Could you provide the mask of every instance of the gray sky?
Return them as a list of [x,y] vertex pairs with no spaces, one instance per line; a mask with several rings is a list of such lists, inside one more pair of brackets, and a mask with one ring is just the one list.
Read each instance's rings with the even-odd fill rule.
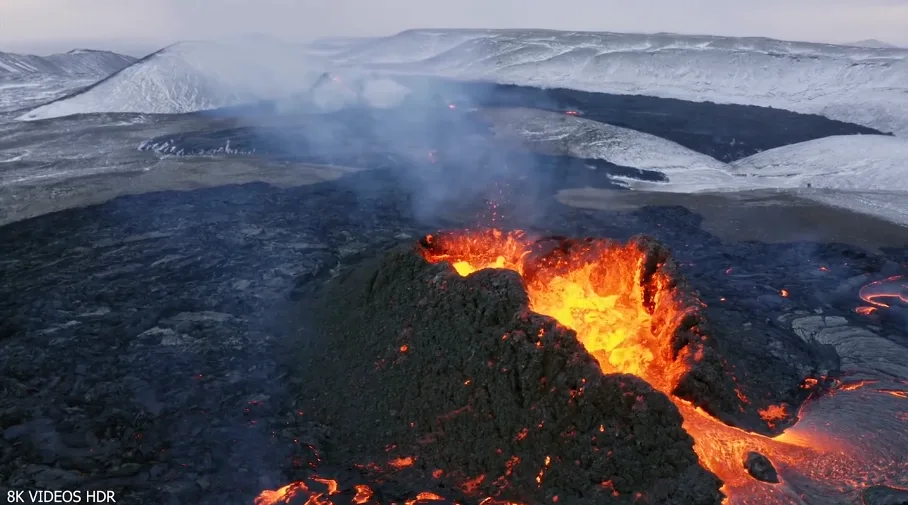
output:
[[652,32],[661,31],[722,35],[768,36],[781,39],[844,42],[873,38],[908,47],[908,0],[459,0],[13,0],[0,0],[0,50],[42,53],[67,50],[76,47],[104,48],[141,54],[175,41],[263,32],[290,41],[337,35],[384,35],[410,28],[476,27],[489,28],[517,28],[521,27],[624,32]]

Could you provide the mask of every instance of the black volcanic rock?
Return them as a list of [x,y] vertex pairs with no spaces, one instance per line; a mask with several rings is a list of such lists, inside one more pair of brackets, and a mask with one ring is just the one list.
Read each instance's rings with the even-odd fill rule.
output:
[[[41,216],[0,227],[0,428],[15,440],[0,439],[0,475],[4,485],[19,489],[45,489],[86,478],[83,489],[115,489],[118,502],[142,504],[248,505],[258,492],[304,478],[313,464],[321,475],[338,479],[347,504],[357,483],[370,483],[380,503],[402,503],[424,489],[471,505],[436,481],[389,480],[386,489],[323,451],[348,440],[346,432],[314,422],[320,411],[293,393],[301,376],[327,383],[330,378],[320,362],[302,374],[284,367],[285,360],[299,366],[298,338],[308,338],[313,332],[297,333],[300,302],[309,301],[337,266],[381,254],[393,244],[439,228],[475,225],[475,220],[415,223],[400,188],[386,171],[366,171],[338,181],[283,189],[261,183],[143,194]],[[877,322],[853,314],[861,281],[885,277],[908,260],[908,248],[890,248],[878,253],[840,244],[723,241],[701,228],[701,216],[681,207],[648,207],[633,212],[587,211],[551,206],[538,224],[541,235],[608,236],[624,240],[643,232],[671,248],[687,283],[709,307],[704,311],[721,356],[733,365],[738,384],[753,402],[788,403],[793,411],[808,390],[799,385],[805,377],[836,376],[822,345],[791,330],[790,318],[804,318],[847,319],[856,331],[878,323],[880,336],[905,335],[904,321],[884,318]],[[838,487],[867,485],[857,474],[855,483],[844,481],[800,488],[806,502],[824,504],[841,494]],[[339,296],[331,317],[362,321],[365,302]],[[779,308],[769,308],[757,299],[784,286],[791,294]],[[691,456],[687,447],[673,465],[641,472],[680,472]],[[896,489],[869,488],[865,495],[869,505],[877,492],[898,496]],[[676,414],[667,411],[662,429],[675,434]],[[702,473],[693,475],[668,482],[703,484]],[[388,329],[371,328],[350,339],[368,343],[370,334]],[[466,451],[477,446],[466,440]]]
[[879,485],[880,486],[871,486],[865,489],[862,494],[862,501],[864,505],[908,505],[908,490]]
[[574,332],[528,310],[528,299],[516,272],[486,269],[464,279],[444,264],[431,265],[409,247],[402,247],[348,271],[328,286],[313,312],[317,327],[325,332],[324,340],[304,351],[303,396],[344,436],[332,446],[333,455],[355,462],[412,457],[423,472],[441,469],[449,482],[462,486],[472,479],[478,495],[547,502],[557,495],[568,503],[633,503],[636,496],[645,496],[648,503],[707,504],[720,503],[719,480],[699,466],[689,437],[681,427],[681,416],[669,399],[632,374],[603,375],[598,365],[577,340]]
[[778,473],[769,459],[764,455],[754,452],[747,452],[743,463],[745,468],[751,476],[761,481],[771,483],[779,483]]

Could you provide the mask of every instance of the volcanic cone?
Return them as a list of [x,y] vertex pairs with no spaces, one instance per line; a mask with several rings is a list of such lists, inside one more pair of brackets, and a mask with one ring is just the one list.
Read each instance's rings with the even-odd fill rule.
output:
[[[320,417],[337,429],[331,457],[392,468],[400,462],[478,499],[490,497],[527,502],[600,503],[719,504],[719,480],[700,466],[679,413],[667,396],[637,376],[604,369],[577,338],[577,333],[550,318],[531,311],[525,281],[517,271],[487,268],[462,277],[446,262],[433,263],[433,244],[425,240],[420,247],[400,247],[375,260],[367,261],[330,282],[312,313],[324,337],[306,350],[307,383],[303,392]],[[695,334],[685,330],[671,336],[646,365],[655,366],[684,350],[702,363],[704,353]],[[626,246],[640,254],[637,282],[651,278],[667,263],[663,249],[642,239]],[[533,250],[539,257],[531,264],[557,266],[560,253],[591,244],[553,241]],[[666,300],[644,289],[642,302],[652,311]],[[676,385],[692,380],[666,368],[666,376],[675,375]]]

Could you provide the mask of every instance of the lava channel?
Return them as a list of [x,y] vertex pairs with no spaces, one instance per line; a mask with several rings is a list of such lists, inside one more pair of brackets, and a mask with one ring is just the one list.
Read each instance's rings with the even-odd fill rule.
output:
[[[541,257],[522,232],[505,233],[493,230],[426,237],[431,247],[424,249],[423,256],[431,263],[448,262],[462,277],[486,268],[507,269],[517,272],[523,279],[532,311],[551,317],[577,333],[577,338],[599,363],[603,373],[629,373],[639,376],[674,401],[684,420],[683,427],[694,438],[694,449],[702,465],[718,476],[724,483],[725,502],[735,504],[801,504],[805,503],[785,480],[785,475],[808,481],[823,494],[857,499],[860,488],[870,483],[876,470],[874,462],[862,460],[855,448],[825,436],[818,430],[791,429],[774,437],[752,433],[726,424],[671,393],[683,371],[684,363],[680,356],[673,363],[663,344],[672,334],[685,314],[680,304],[671,299],[670,280],[659,270],[645,286],[641,274],[646,255],[632,242],[623,244],[607,241],[587,241],[579,254],[548,254]],[[751,451],[767,456],[780,472],[781,484],[770,484],[753,479],[744,468],[745,455]]]
[[908,277],[897,275],[888,278],[872,282],[862,287],[859,292],[860,298],[869,305],[859,307],[855,310],[861,314],[869,314],[875,311],[879,308],[889,308],[894,305],[901,305],[908,306]]

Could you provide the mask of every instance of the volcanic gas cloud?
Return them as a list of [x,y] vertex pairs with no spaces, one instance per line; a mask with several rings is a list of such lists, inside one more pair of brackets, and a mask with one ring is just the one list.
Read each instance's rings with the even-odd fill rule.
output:
[[[523,234],[492,231],[441,233],[426,237],[416,248],[398,248],[380,259],[347,272],[327,288],[314,312],[328,338],[305,351],[309,375],[304,396],[342,436],[330,450],[340,460],[363,463],[380,482],[404,467],[443,487],[445,497],[487,503],[589,503],[716,504],[722,501],[719,488],[735,503],[800,503],[797,496],[771,465],[837,489],[864,464],[846,454],[847,448],[802,433],[771,438],[730,426],[716,418],[749,401],[737,393],[711,343],[695,297],[687,290],[665,248],[650,239],[636,237],[627,243],[556,238],[532,240]],[[763,408],[762,417],[769,424],[790,414]],[[427,489],[422,497],[436,496],[440,489]]]

